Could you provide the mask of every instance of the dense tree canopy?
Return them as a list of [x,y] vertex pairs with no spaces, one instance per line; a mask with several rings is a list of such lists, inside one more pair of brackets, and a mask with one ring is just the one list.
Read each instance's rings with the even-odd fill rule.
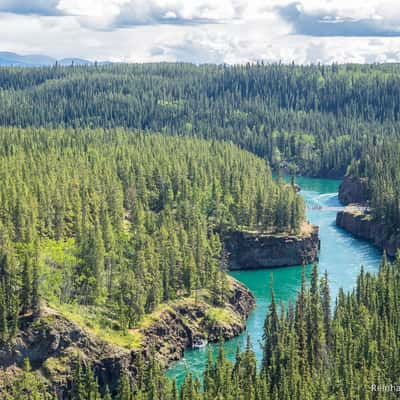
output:
[[400,226],[400,142],[389,140],[385,140],[379,144],[371,145],[359,160],[354,160],[349,168],[349,173],[362,178],[366,177],[367,195],[374,217],[389,227],[392,233],[399,232]]
[[[98,314],[116,330],[125,332],[160,303],[188,295],[200,288],[209,290],[216,305],[220,302],[225,286],[223,235],[229,229],[298,232],[304,219],[304,204],[291,185],[273,181],[268,164],[314,176],[342,177],[346,173],[368,178],[368,193],[374,216],[396,231],[400,223],[400,139],[400,65],[365,65],[299,66],[291,65],[197,66],[185,64],[145,64],[83,67],[62,67],[26,69],[0,67],[0,342],[8,342],[17,334],[20,314],[39,314],[40,296],[55,306],[73,304]],[[262,369],[258,372],[250,341],[233,363],[226,358],[221,347],[217,360],[208,359],[203,385],[189,374],[180,390],[166,380],[154,359],[150,359],[135,387],[122,372],[117,400],[178,399],[182,400],[389,399],[391,394],[372,390],[370,385],[396,382],[400,374],[399,358],[400,262],[391,265],[384,261],[377,277],[361,272],[355,290],[348,294],[341,292],[331,313],[327,276],[320,278],[314,268],[309,288],[304,281],[295,304],[281,311],[273,300],[265,322]],[[75,400],[101,398],[92,368],[77,360],[70,395]],[[27,359],[20,377],[11,388],[7,398],[51,398],[34,376]],[[107,391],[102,398],[109,400],[112,396]]]
[[[229,140],[269,161],[272,166],[280,165],[303,174],[326,177],[343,177],[349,165],[374,152],[376,159],[383,160],[393,144],[399,143],[400,121],[400,67],[396,64],[370,65],[326,65],[303,66],[275,64],[270,65],[216,66],[211,65],[165,64],[112,65],[87,67],[62,67],[26,69],[22,68],[0,68],[0,125],[28,127],[125,127],[172,134],[201,136],[208,139]],[[399,198],[396,193],[387,213],[384,206],[392,195],[392,177],[386,178],[387,173],[378,172],[382,182],[372,174],[371,187],[383,186],[384,194],[374,190],[374,203],[383,211],[377,211],[378,217],[391,222],[393,212],[399,215]],[[378,153],[375,148],[381,149],[388,145],[389,149]],[[394,164],[388,171],[396,169]]]
[[[347,294],[340,290],[332,312],[330,305],[328,277],[319,278],[316,266],[312,272],[310,285],[306,285],[304,278],[296,302],[283,311],[278,309],[273,296],[265,322],[263,347],[264,355],[261,370],[257,368],[256,358],[249,340],[243,352],[238,351],[234,363],[228,360],[221,345],[217,358],[213,360],[210,351],[202,382],[188,374],[179,392],[173,382],[168,382],[156,362],[152,360],[146,364],[142,378],[133,387],[123,372],[120,378],[119,390],[115,398],[121,400],[267,400],[345,400],[379,400],[394,399],[398,397],[397,381],[400,371],[399,350],[400,286],[400,260],[392,265],[384,260],[377,276],[360,271],[354,291]],[[78,362],[72,385],[75,400],[96,399],[101,397],[90,367],[83,368]],[[22,390],[24,383],[32,381],[32,376],[25,372],[13,391]],[[104,399],[111,399],[106,391]],[[36,384],[30,390],[36,390]]]
[[337,176],[343,176],[351,159],[359,157],[374,139],[379,141],[383,137],[398,138],[400,102],[398,95],[400,87],[399,65],[297,66],[293,65],[197,66],[186,64],[142,64],[87,67],[61,67],[30,69],[4,68],[0,69],[0,124],[9,126],[84,127],[113,127],[120,126],[152,131],[161,131],[171,134],[199,135],[203,137],[229,140],[275,163],[285,159],[296,164],[302,173]]
[[[28,69],[18,68],[0,68],[0,125],[27,127],[122,127],[161,132],[173,135],[194,135],[209,139],[230,140],[242,147],[266,159],[274,166],[280,165],[303,174],[326,177],[343,177],[349,165],[372,153],[377,160],[383,160],[393,144],[399,143],[400,125],[400,68],[398,64],[376,65],[326,65],[303,66],[275,64],[269,65],[217,66],[209,65],[165,64],[115,65],[84,67],[61,67]],[[393,213],[399,214],[399,195],[392,193],[392,177],[386,178],[387,173],[375,172],[386,181],[379,180],[375,173],[371,177],[371,188],[384,186],[384,194],[373,189],[374,204],[382,210],[376,214],[386,221],[392,221]],[[396,165],[387,170],[392,176]],[[384,147],[389,148],[382,153],[376,152]],[[388,200],[391,211],[385,212]],[[394,196],[394,202],[387,199]]]
[[144,313],[151,312],[159,303],[185,295],[190,295],[194,289],[209,288],[218,302],[224,283],[221,235],[227,230],[242,228],[269,231],[298,231],[304,218],[304,204],[291,185],[275,182],[265,161],[237,148],[233,144],[157,135],[146,135],[121,129],[107,130],[60,130],[1,128],[0,132],[1,274],[1,332],[4,339],[16,333],[18,312],[25,313],[38,307],[38,289],[50,301],[105,306],[110,315],[118,315],[121,328],[133,327]]

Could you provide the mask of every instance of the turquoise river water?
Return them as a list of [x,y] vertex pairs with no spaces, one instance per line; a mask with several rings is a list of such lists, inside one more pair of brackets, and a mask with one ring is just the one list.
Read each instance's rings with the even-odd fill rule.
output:
[[[366,271],[377,271],[381,257],[381,252],[365,241],[357,239],[336,226],[335,221],[336,213],[340,206],[337,195],[340,180],[305,178],[299,177],[297,181],[301,188],[301,193],[305,200],[307,207],[307,217],[310,222],[319,226],[320,230],[321,247],[318,265],[320,273],[328,272],[330,286],[333,300],[341,287],[349,291],[354,285],[362,264]],[[224,343],[226,354],[233,359],[238,343],[243,350],[249,334],[259,362],[263,354],[260,345],[265,317],[270,300],[270,279],[272,274],[274,290],[277,300],[286,304],[289,299],[294,299],[301,283],[301,266],[289,267],[248,271],[239,271],[231,272],[231,275],[247,286],[252,292],[256,299],[256,307],[249,317],[246,331],[239,336]],[[184,376],[188,372],[200,377],[205,366],[208,352],[207,347],[195,350],[187,350],[183,359],[173,364],[166,374],[171,378],[176,378],[178,384],[182,383]],[[209,343],[214,353],[216,353],[218,345]],[[310,272],[311,266],[306,269],[307,277]]]

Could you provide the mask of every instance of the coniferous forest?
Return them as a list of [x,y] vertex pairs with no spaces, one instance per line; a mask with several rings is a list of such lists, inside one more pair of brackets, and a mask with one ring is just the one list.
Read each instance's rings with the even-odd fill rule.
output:
[[210,288],[216,303],[223,294],[225,275],[221,267],[222,259],[220,233],[238,226],[265,231],[297,232],[304,219],[304,203],[291,185],[275,183],[266,162],[230,144],[196,139],[147,135],[122,129],[96,130],[61,130],[4,128],[0,130],[1,143],[1,227],[2,239],[1,270],[2,274],[1,299],[1,336],[5,342],[16,334],[18,315],[37,308],[39,295],[56,303],[74,303],[85,306],[100,306],[106,314],[115,315],[122,330],[134,327],[143,314],[151,312],[162,302],[192,293],[195,289]]
[[[121,374],[116,398],[123,400],[161,399],[166,400],[204,400],[219,399],[223,400],[284,399],[396,399],[397,393],[370,390],[376,382],[397,382],[400,368],[398,349],[399,345],[400,276],[398,259],[393,265],[384,259],[377,276],[360,271],[356,287],[351,293],[340,292],[332,308],[327,276],[319,277],[316,266],[312,271],[310,285],[306,285],[304,277],[295,303],[289,305],[286,312],[276,304],[273,293],[264,328],[263,358],[261,370],[257,370],[256,358],[249,340],[245,349],[237,352],[234,363],[228,360],[221,345],[216,359],[209,353],[207,365],[203,377],[203,385],[189,373],[179,391],[173,382],[167,381],[156,362],[147,362],[133,389],[126,375]],[[77,362],[72,381],[70,399],[112,399],[108,389],[101,398],[98,385],[91,369]],[[51,395],[46,395],[43,387],[34,378],[28,361],[25,362],[24,371],[6,395],[6,399],[52,399]]]
[[[271,65],[218,66],[162,63],[158,64],[123,65],[84,67],[61,67],[28,69],[4,68],[0,69],[0,126],[61,128],[123,127],[175,135],[184,135],[229,141],[269,161],[272,166],[283,166],[288,170],[311,176],[343,178],[352,162],[361,161],[360,173],[370,173],[371,196],[386,221],[392,221],[393,210],[387,213],[381,205],[393,198],[398,199],[396,182],[391,182],[398,173],[387,174],[381,169],[396,170],[396,150],[392,146],[399,142],[400,122],[400,106],[398,96],[400,88],[400,67],[396,64],[368,65],[324,65],[304,66],[275,64]],[[387,152],[393,153],[384,167],[377,166],[375,160],[386,160]],[[384,191],[374,190],[374,186],[385,187]]]
[[[177,64],[145,64],[137,65],[95,65],[91,67],[0,68],[0,346],[13,346],[27,315],[37,324],[43,309],[53,309],[74,320],[89,319],[92,332],[113,337],[118,344],[162,304],[185,298],[196,298],[200,291],[215,307],[223,304],[229,287],[224,235],[235,230],[299,236],[306,221],[305,205],[295,186],[273,176],[272,170],[309,176],[341,178],[348,174],[368,179],[368,200],[374,217],[396,232],[400,224],[400,97],[400,67],[396,65],[262,65],[224,66]],[[384,257],[377,276],[361,270],[354,290],[331,299],[328,275],[319,276],[315,265],[308,284],[304,275],[295,303],[282,307],[273,297],[265,320],[261,369],[258,365],[250,338],[245,349],[238,349],[234,363],[225,355],[222,343],[217,358],[210,355],[201,381],[188,373],[181,387],[167,379],[155,355],[143,360],[133,383],[126,371],[121,371],[116,391],[100,385],[93,365],[77,358],[64,397],[79,400],[105,399],[132,400],[276,400],[387,399],[396,394],[370,390],[371,383],[396,382],[400,376],[400,259],[389,261]],[[27,357],[15,379],[1,387],[3,399],[57,399],[56,395],[46,387],[46,379],[40,379]]]

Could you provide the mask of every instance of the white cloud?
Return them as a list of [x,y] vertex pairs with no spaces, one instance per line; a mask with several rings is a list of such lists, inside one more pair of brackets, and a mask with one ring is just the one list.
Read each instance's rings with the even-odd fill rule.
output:
[[60,15],[60,9],[58,8],[60,0],[0,0],[0,12],[5,12],[17,14],[38,15],[44,15],[48,16],[53,15]]
[[152,0],[148,1],[138,0],[130,0],[122,5],[112,24],[114,28],[148,24],[194,24],[219,23],[233,20],[241,17],[242,7],[241,1],[237,0],[221,0],[217,2],[214,0],[194,0],[190,1],[178,0]]
[[335,0],[327,2],[317,2],[314,0],[295,0],[288,4],[276,6],[279,15],[292,25],[293,31],[298,34],[303,34],[311,36],[346,36],[361,37],[373,36],[377,37],[382,36],[386,37],[395,36],[400,36],[400,13],[393,0],[387,0],[383,2],[379,2],[375,0],[369,0],[361,1],[357,0],[351,1]]
[[[128,0],[0,0],[0,23],[1,49],[23,53],[41,53],[60,58],[73,56],[92,59],[139,62],[156,61],[179,61],[223,63],[240,63],[261,60],[305,63],[314,62],[386,62],[399,61],[399,39],[385,33],[395,33],[400,25],[400,9],[394,0],[332,0],[328,1],[306,0],[271,0],[267,2],[261,0]],[[341,29],[347,30],[333,39],[328,35],[337,33]],[[295,14],[282,15],[282,10],[290,11]]]
[[[158,49],[158,56],[153,61],[183,61],[195,63],[224,63],[231,64],[264,61],[268,63],[277,62],[289,63],[294,62],[301,64],[317,63],[330,64],[334,62],[341,63],[375,63],[400,62],[400,50],[397,38],[384,38],[380,44],[372,43],[366,38],[352,38],[344,37],[333,40],[329,38],[313,38],[301,36],[276,36],[270,39],[261,37],[257,40],[242,36],[219,34],[215,35],[199,32],[188,34],[175,41],[167,41],[172,44],[162,45],[160,41],[154,48]],[[152,60],[152,57],[145,57],[146,61]],[[135,61],[135,57],[128,60]]]

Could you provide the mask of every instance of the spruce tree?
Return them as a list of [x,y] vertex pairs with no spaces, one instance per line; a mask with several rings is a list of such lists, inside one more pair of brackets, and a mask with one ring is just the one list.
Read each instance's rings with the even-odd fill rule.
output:
[[32,271],[32,266],[31,261],[27,253],[24,259],[22,274],[21,302],[22,309],[22,313],[26,313],[32,309],[32,300],[33,290],[32,286],[33,282]]

